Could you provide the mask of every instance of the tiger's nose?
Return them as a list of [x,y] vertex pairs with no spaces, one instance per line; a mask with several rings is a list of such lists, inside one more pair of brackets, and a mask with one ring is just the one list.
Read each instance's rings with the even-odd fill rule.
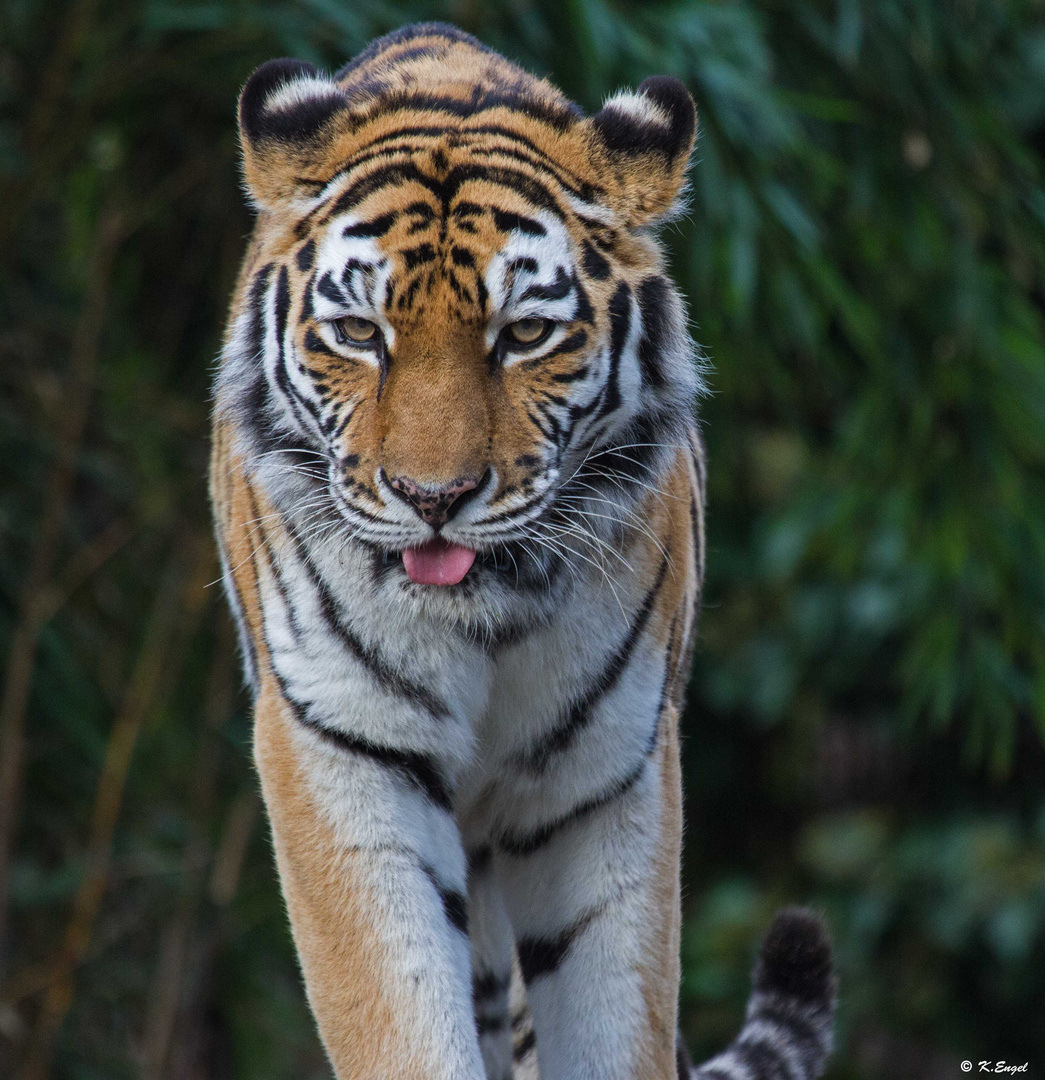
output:
[[478,489],[483,479],[460,478],[445,486],[436,486],[421,484],[408,477],[398,476],[386,480],[390,487],[399,498],[411,505],[423,520],[437,530],[454,516],[464,503],[463,496]]

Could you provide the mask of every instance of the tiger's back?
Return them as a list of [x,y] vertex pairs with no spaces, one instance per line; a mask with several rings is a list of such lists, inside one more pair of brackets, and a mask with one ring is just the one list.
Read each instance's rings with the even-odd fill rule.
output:
[[[693,419],[699,372],[680,301],[651,228],[673,213],[695,133],[693,102],[675,79],[653,79],[588,118],[552,87],[450,27],[426,24],[380,39],[330,80],[294,60],[264,65],[246,85],[239,105],[246,180],[259,217],[233,304],[216,396],[212,491],[226,582],[255,699],[255,753],[308,996],[338,1076],[506,1077],[514,1068],[556,1078],[676,1076],[681,801],[677,727],[691,651],[703,561],[704,462]],[[737,1045],[706,1076],[761,1076],[784,1060],[795,1077],[815,1076],[826,1050],[831,994],[829,964],[804,1002],[785,991],[775,1019],[753,1013]],[[797,921],[798,969],[822,943],[815,923]],[[771,963],[765,999],[778,993]]]

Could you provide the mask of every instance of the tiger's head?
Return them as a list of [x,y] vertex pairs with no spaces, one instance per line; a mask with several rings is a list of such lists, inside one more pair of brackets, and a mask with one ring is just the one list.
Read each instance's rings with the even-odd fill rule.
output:
[[503,572],[527,553],[573,550],[569,529],[612,529],[616,511],[641,497],[691,413],[698,375],[680,301],[651,228],[669,217],[678,201],[695,132],[694,102],[679,81],[657,77],[614,97],[589,118],[559,92],[452,27],[427,24],[383,37],[330,79],[298,60],[274,60],[258,69],[241,92],[239,115],[245,181],[259,218],[235,305],[218,392],[218,407],[235,416],[246,461],[272,479],[278,469],[310,484],[335,505],[346,535],[401,565],[414,583],[454,584],[483,570]]

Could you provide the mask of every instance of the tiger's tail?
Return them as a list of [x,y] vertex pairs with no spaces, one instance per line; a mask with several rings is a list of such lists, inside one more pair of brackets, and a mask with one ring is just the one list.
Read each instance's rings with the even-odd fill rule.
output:
[[678,1076],[683,1080],[818,1080],[831,1048],[836,985],[829,935],[822,921],[808,909],[786,908],[777,914],[764,940],[753,976],[753,990],[747,1007],[745,1023],[735,1041],[725,1051],[697,1068],[691,1065],[681,1040],[678,1045]]

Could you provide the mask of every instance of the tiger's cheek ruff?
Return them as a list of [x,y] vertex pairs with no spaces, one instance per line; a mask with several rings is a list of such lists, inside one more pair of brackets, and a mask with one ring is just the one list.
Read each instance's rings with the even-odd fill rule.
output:
[[[450,26],[423,23],[380,39],[332,79],[295,60],[265,64],[245,86],[239,108],[246,181],[260,215],[235,295],[217,383],[211,485],[223,574],[255,704],[255,752],[282,884],[311,1006],[338,1080],[399,1076],[431,1080],[676,1080],[816,1080],[829,1047],[834,985],[825,933],[809,913],[787,912],[766,939],[745,1026],[731,1048],[695,1072],[676,1045],[681,820],[678,733],[703,571],[704,458],[694,419],[701,365],[652,227],[676,213],[696,124],[691,98],[675,79],[651,79],[587,117],[558,92]],[[458,585],[422,585],[405,574],[402,551],[433,540],[476,553]],[[422,513],[464,492],[454,514]],[[534,320],[541,332],[512,337],[509,327]]]

